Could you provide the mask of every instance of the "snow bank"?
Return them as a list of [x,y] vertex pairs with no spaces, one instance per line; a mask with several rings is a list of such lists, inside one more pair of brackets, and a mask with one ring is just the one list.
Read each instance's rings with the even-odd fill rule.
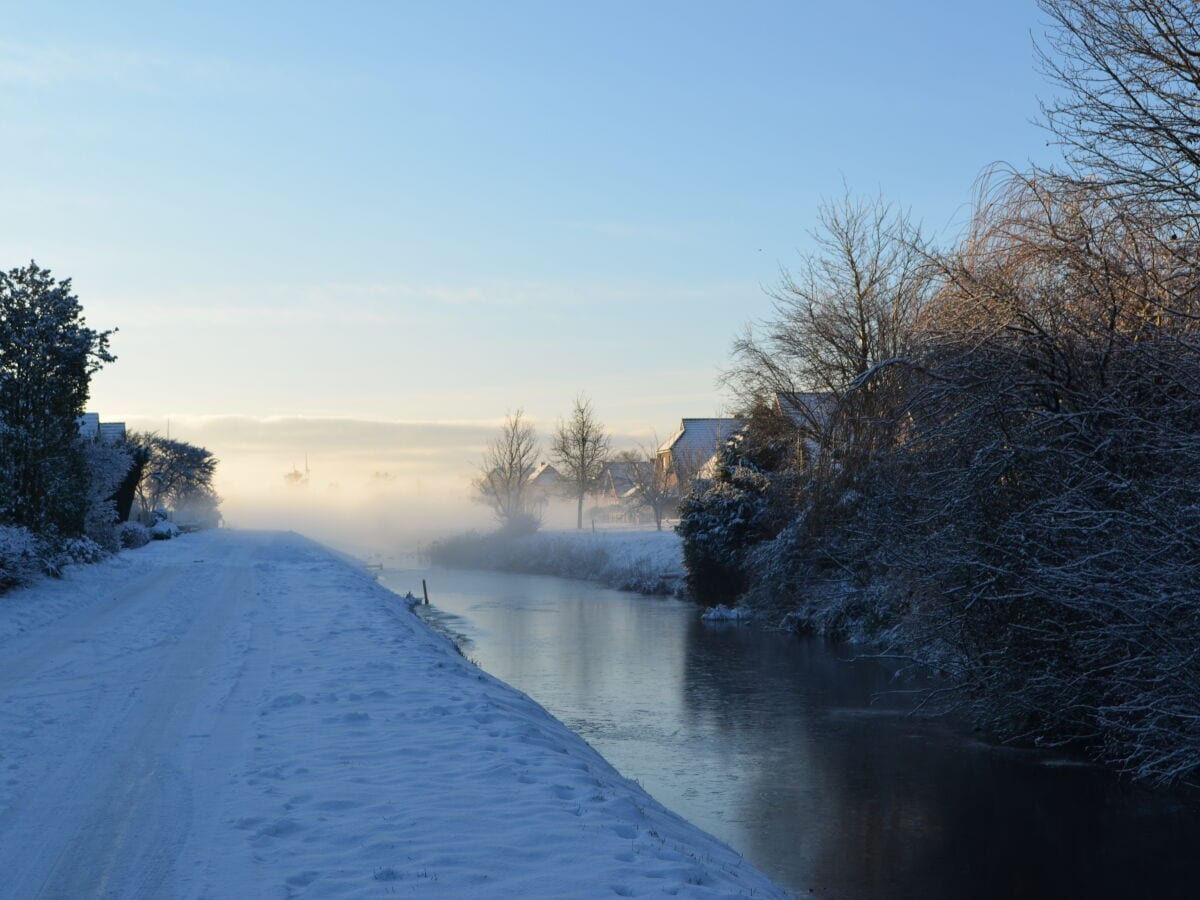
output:
[[753,611],[747,606],[729,606],[720,604],[706,610],[701,616],[702,620],[708,622],[724,622],[740,624],[748,623],[753,617]]
[[298,536],[214,531],[152,546],[7,595],[0,603],[0,756],[7,780],[0,784],[0,865],[7,895],[205,897],[371,897],[398,894],[434,897],[785,896],[734,852],[661,806],[528,697],[479,670],[363,570]]
[[673,531],[629,530],[547,531],[517,536],[500,533],[460,535],[440,541],[429,548],[430,560],[436,564],[453,567],[552,575],[594,581],[609,587],[649,594],[676,594],[682,592],[684,572],[680,539]]

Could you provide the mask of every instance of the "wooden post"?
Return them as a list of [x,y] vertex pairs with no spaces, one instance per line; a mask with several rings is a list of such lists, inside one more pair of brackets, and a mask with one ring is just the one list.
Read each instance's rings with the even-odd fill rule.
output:
[[425,579],[422,579],[422,585],[424,597],[424,605],[429,605],[429,600],[428,591]]

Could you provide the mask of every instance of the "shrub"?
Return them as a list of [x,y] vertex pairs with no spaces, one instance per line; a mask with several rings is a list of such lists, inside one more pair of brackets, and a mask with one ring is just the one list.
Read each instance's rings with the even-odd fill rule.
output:
[[65,539],[55,554],[55,561],[58,565],[77,564],[90,564],[102,561],[110,554],[95,541],[87,537]]
[[177,526],[172,522],[166,519],[159,519],[149,530],[150,535],[153,540],[168,540],[178,536],[179,530]]
[[149,543],[151,539],[150,531],[142,524],[130,521],[121,524],[118,529],[118,538],[122,549],[134,549],[142,547]]
[[40,569],[40,553],[38,541],[28,529],[22,527],[0,525],[0,592],[27,583]]
[[721,470],[714,479],[696,479],[690,493],[680,504],[680,521],[676,529],[682,540],[689,592],[693,599],[706,606],[732,602],[744,592],[748,585],[746,554],[754,544],[770,536],[773,526],[769,495],[771,484],[769,477],[749,467],[737,465]]

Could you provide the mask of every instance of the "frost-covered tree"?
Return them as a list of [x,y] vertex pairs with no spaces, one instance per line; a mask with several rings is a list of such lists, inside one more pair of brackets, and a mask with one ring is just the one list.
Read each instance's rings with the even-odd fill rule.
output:
[[679,504],[680,520],[675,530],[681,537],[689,595],[701,605],[734,604],[748,586],[754,574],[746,568],[746,556],[751,547],[768,537],[776,527],[772,521],[771,480],[766,474],[742,463],[732,445],[728,444],[720,450],[712,477],[694,479]]
[[874,491],[875,515],[856,526],[877,536],[888,579],[919,597],[912,620],[926,639],[952,651],[960,683],[977,717],[1009,736],[1098,742],[1107,760],[1146,777],[1172,781],[1200,767],[1200,735],[1200,666],[1194,650],[1200,633],[1200,605],[1193,587],[1200,579],[1200,319],[1200,297],[1186,298],[1167,287],[1178,260],[1164,249],[1142,208],[1102,182],[1016,177],[1002,183],[983,206],[964,245],[946,263],[946,282],[924,321],[923,373],[914,375],[890,460]]
[[153,432],[132,434],[129,441],[145,450],[146,459],[136,491],[137,499],[143,519],[149,520],[156,509],[179,511],[185,509],[206,510],[214,515],[220,501],[212,486],[218,461],[211,451],[184,441],[164,437]]
[[[726,467],[683,504],[684,551],[695,590],[722,587],[802,628],[888,641],[896,651],[934,664],[951,678],[939,697],[952,699],[992,732],[1015,741],[1084,745],[1100,760],[1137,776],[1165,782],[1196,778],[1200,762],[1200,472],[1200,113],[1200,12],[1195,4],[1163,0],[1042,0],[1055,29],[1051,73],[1066,93],[1047,106],[1051,127],[1068,147],[1069,171],[996,172],[983,182],[970,228],[954,249],[937,255],[909,240],[896,259],[918,258],[912,295],[895,307],[900,328],[876,328],[866,300],[873,234],[892,238],[868,216],[865,243],[835,240],[799,291],[793,291],[762,339],[738,344],[735,372],[757,397],[797,379],[838,392],[815,464],[757,490],[763,466]],[[792,499],[790,521],[781,530],[765,502]]]
[[88,328],[69,278],[59,281],[32,261],[28,266],[0,273],[0,523],[25,527],[40,533],[75,535],[83,531],[88,505],[88,473],[75,422],[87,403],[90,377],[104,364],[116,359],[109,351],[109,332]]
[[532,424],[525,418],[522,410],[518,409],[515,414],[508,415],[497,438],[490,443],[484,452],[478,475],[473,483],[479,501],[489,506],[505,529],[517,531],[536,530],[538,521],[533,509],[533,497],[529,481],[537,462],[538,444],[536,432]]
[[610,452],[610,439],[594,412],[590,399],[580,394],[576,399],[570,418],[559,422],[551,443],[550,453],[558,468],[566,488],[577,503],[577,529],[583,528],[583,506],[586,495],[594,491],[602,478]]
[[135,466],[135,455],[125,443],[115,444],[89,442],[84,444],[84,454],[88,475],[87,506],[85,516],[85,535],[107,551],[114,552],[120,547],[117,526],[120,519],[117,494]]

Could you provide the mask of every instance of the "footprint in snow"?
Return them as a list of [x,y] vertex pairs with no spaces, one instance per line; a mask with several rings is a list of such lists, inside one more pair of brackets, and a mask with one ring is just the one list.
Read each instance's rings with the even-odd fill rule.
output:
[[278,820],[271,824],[262,828],[256,833],[256,837],[277,838],[290,836],[302,830],[304,827],[294,820],[286,818]]
[[303,704],[305,703],[307,698],[303,695],[298,693],[289,693],[291,694],[282,695],[275,697],[262,712],[265,714],[270,711],[282,709]]

